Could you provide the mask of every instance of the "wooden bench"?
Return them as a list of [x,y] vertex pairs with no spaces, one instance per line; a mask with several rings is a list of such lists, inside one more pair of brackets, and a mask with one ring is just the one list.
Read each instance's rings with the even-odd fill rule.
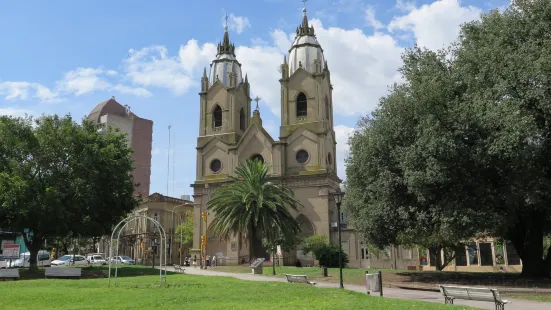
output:
[[11,279],[16,280],[20,278],[19,271],[18,269],[0,269],[0,279]]
[[308,280],[306,275],[297,275],[285,274],[286,278],[289,283],[303,283],[313,285],[317,284],[315,283],[317,282],[310,281]]
[[176,272],[182,272],[182,273],[186,270],[180,265],[175,264],[173,265]]
[[476,301],[485,301],[494,302],[496,310],[504,310],[505,304],[511,303],[511,301],[502,299],[497,289],[481,288],[460,287],[456,286],[440,286],[441,293],[442,293],[445,299],[445,304],[453,304],[455,299],[471,300]]
[[48,278],[80,278],[82,274],[82,269],[80,268],[76,268],[52,267],[48,267],[50,268],[45,268],[45,277]]

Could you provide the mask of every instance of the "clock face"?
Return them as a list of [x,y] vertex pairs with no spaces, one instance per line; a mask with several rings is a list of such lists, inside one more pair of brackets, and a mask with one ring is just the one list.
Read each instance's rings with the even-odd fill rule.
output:
[[307,162],[309,158],[309,156],[308,152],[304,150],[300,150],[296,155],[296,159],[298,163],[303,164]]

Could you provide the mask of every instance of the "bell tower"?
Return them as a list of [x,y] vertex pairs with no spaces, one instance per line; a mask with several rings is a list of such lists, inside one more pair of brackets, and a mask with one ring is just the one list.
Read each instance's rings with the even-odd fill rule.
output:
[[[284,57],[280,70],[281,74],[281,115],[280,138],[286,141],[288,146],[292,149],[287,151],[287,164],[291,175],[296,169],[293,164],[302,164],[307,171],[323,171],[336,173],[335,157],[336,147],[335,135],[333,129],[332,88],[327,62],[324,57],[323,50],[316,37],[314,27],[308,24],[307,11],[304,7],[302,22],[296,30],[296,36],[289,50],[289,57]],[[293,144],[296,139],[302,141],[303,146]]]
[[206,68],[205,67],[201,80],[200,105],[200,124],[198,142],[198,147],[206,143],[214,136],[218,137],[229,144],[235,144],[243,134],[249,125],[251,112],[251,108],[250,87],[247,76],[243,79],[241,65],[237,59],[235,53],[235,45],[230,42],[227,23],[226,25],[223,40],[218,44],[216,57],[211,63],[208,77]]

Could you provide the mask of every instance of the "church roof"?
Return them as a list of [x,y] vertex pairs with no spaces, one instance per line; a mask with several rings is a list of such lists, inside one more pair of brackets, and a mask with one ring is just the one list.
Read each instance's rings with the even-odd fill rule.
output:
[[235,53],[235,45],[229,40],[228,27],[226,24],[222,42],[219,43],[217,47],[217,52],[216,59],[211,64],[209,79],[209,85],[213,85],[216,81],[220,81],[225,87],[236,87],[242,83],[243,79],[241,65],[237,60]]
[[296,30],[296,35],[292,45],[289,51],[289,74],[292,75],[297,69],[302,68],[310,73],[316,73],[316,65],[319,65],[320,70],[324,70],[326,65],[322,47],[317,40],[313,26],[308,25],[307,11],[305,7],[303,10],[303,17],[301,25]]

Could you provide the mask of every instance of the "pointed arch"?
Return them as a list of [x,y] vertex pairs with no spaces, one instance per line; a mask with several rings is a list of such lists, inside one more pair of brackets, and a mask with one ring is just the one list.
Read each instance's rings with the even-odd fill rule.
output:
[[245,113],[243,108],[241,108],[240,111],[239,115],[240,121],[240,129],[244,131],[246,130],[246,122]]
[[298,222],[300,229],[301,227],[301,237],[305,238],[311,236],[315,234],[315,230],[314,226],[310,220],[303,214],[301,214],[296,218],[297,224]]
[[298,117],[302,117],[307,116],[307,99],[306,95],[302,92],[297,96],[296,103],[296,116]]
[[215,105],[212,112],[213,118],[213,128],[223,127],[222,126],[222,121],[223,115],[221,107],[217,104],[215,104]]

